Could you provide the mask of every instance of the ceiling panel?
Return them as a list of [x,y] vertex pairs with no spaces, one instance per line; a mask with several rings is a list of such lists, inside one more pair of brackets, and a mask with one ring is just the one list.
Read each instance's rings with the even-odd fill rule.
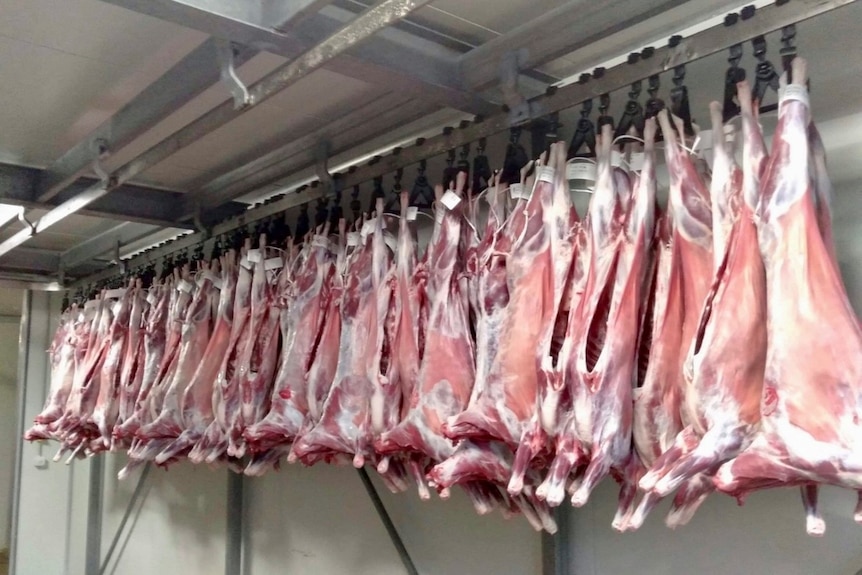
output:
[[[466,2],[462,0],[438,0],[416,12],[430,22],[438,22],[447,26],[453,26],[467,33],[475,33],[477,29],[483,29],[485,33],[492,32],[497,35],[506,33],[536,17],[570,2],[573,0],[495,0],[491,2],[476,1]],[[585,4],[587,0],[574,0]]]
[[0,157],[7,161],[31,165],[44,165],[55,159],[117,110],[205,38],[201,34],[92,0],[3,0],[0,22],[0,68],[4,78],[15,78],[0,84],[0,100],[5,105],[0,120]]

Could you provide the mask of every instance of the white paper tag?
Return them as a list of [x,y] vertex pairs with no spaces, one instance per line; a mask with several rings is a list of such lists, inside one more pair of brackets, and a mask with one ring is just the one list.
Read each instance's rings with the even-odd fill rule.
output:
[[442,195],[441,201],[447,209],[452,210],[461,202],[461,199],[455,191],[449,190]]
[[802,102],[806,107],[810,107],[809,96],[807,88],[803,85],[795,84],[788,84],[779,95],[779,105],[780,105],[789,100],[796,100]]
[[284,263],[282,258],[277,256],[278,257],[269,258],[264,261],[264,267],[266,271],[281,269],[283,267]]
[[261,261],[261,254],[259,249],[250,249],[247,253],[247,258],[249,262],[254,263]]
[[366,220],[363,224],[359,235],[363,238],[374,232],[376,225],[376,217]]
[[106,290],[104,297],[107,299],[114,299],[122,297],[125,294],[126,290],[125,288],[115,288],[117,289]]
[[360,243],[360,234],[357,232],[348,232],[346,239],[347,246],[358,246]]
[[611,167],[622,167],[622,154],[615,150],[611,150]]
[[554,179],[554,175],[555,169],[549,166],[538,166],[536,176],[538,181],[542,181],[550,183],[553,183]]
[[644,162],[645,156],[644,152],[633,152],[630,157],[629,165],[632,171],[638,172],[642,170]]
[[417,219],[418,213],[418,208],[419,207],[411,206],[407,208],[406,213],[406,217],[407,221],[413,221]]
[[324,248],[328,248],[329,244],[328,240],[325,236],[319,235],[315,235],[312,239],[312,246],[317,247]]
[[251,265],[247,256],[248,255],[243,255],[239,263],[241,267],[247,270],[251,270]]
[[149,305],[153,306],[157,304],[158,298],[155,292],[149,292],[146,297],[146,301]]
[[397,241],[395,237],[391,234],[387,232],[384,232],[383,237],[384,241],[389,248],[393,251],[393,253],[397,252]]
[[574,162],[567,164],[567,180],[584,180],[595,181],[597,172],[596,165],[590,162]]
[[119,300],[112,305],[111,312],[113,316],[117,316],[120,312],[122,307],[122,304]]
[[89,301],[85,302],[84,309],[86,310],[93,309],[97,306],[99,302],[96,298],[92,300],[87,300]]
[[189,282],[184,279],[182,279],[177,286],[178,290],[186,293],[190,293],[193,289],[193,285]]
[[519,183],[512,183],[509,189],[511,198],[516,200],[521,199],[524,195],[524,188],[523,184]]

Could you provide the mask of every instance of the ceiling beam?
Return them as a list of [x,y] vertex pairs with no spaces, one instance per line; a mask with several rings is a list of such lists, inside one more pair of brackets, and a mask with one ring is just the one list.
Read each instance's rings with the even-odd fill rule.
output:
[[[171,226],[192,229],[191,224],[176,224],[176,206],[182,202],[182,193],[128,184],[119,187],[108,196],[101,197],[76,213],[85,215],[122,221],[129,221],[157,226]],[[29,209],[37,209],[49,211],[92,186],[95,180],[87,178],[80,178],[47,201],[38,201],[39,185],[45,172],[39,169],[0,163],[0,203],[19,205]],[[221,205],[217,211],[209,211],[202,222],[206,226],[227,217],[238,214],[246,209],[245,204],[235,203]]]
[[113,227],[82,242],[72,247],[61,254],[58,263],[67,271],[109,254],[113,257],[113,252],[118,250],[127,245],[155,232],[161,229],[155,226],[130,222],[125,222]]
[[[326,64],[328,70],[367,82],[399,87],[404,93],[473,114],[488,114],[497,110],[497,106],[464,89],[457,72],[458,52],[400,30],[385,29]],[[267,0],[246,0],[239,2],[228,0],[102,0],[134,11],[201,31],[214,36],[292,59],[336,32],[355,17],[350,11],[330,6],[324,12],[304,14],[301,26],[295,26],[285,34],[281,27],[272,25],[264,6],[274,4]]]
[[404,17],[431,0],[384,0],[373,8],[365,12],[323,41],[293,60],[279,67],[256,83],[248,87],[245,102],[238,106],[231,100],[217,106],[128,162],[102,180],[44,214],[31,228],[25,228],[0,243],[0,257],[69,216],[78,212],[177,152],[254,108],[324,65],[353,46],[360,43],[382,29]]
[[185,195],[181,219],[186,219],[196,212],[205,214],[223,204],[277,182],[292,174],[315,166],[319,159],[314,156],[322,142],[326,145],[330,157],[346,152],[373,139],[435,112],[439,107],[425,102],[405,101],[399,94],[388,94],[374,99],[350,112],[334,119],[321,128],[304,133],[292,133],[276,141],[266,150],[258,150],[258,156],[253,160],[210,181]]
[[519,66],[523,69],[536,68],[563,56],[573,62],[573,73],[589,70],[612,58],[641,48],[659,38],[666,37],[681,29],[726,12],[741,5],[740,0],[610,0],[603,2],[579,1],[569,2],[534,19],[464,54],[460,59],[460,74],[467,89],[481,91],[499,83],[500,64],[506,54],[520,51]]
[[[45,169],[37,183],[36,201],[46,202],[55,196],[85,173],[92,173],[93,164],[99,154],[99,144],[103,142],[109,153],[116,153],[169,115],[219,81],[220,73],[217,40],[209,39],[194,50],[87,136]],[[251,48],[241,48],[233,60],[237,66],[258,53]]]

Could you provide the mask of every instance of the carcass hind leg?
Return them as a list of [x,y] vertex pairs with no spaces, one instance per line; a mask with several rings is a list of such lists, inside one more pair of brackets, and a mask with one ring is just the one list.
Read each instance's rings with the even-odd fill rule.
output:
[[572,496],[571,501],[573,506],[580,507],[586,504],[592,491],[601,480],[605,478],[610,470],[611,463],[607,454],[603,449],[595,452],[578,487]]
[[559,506],[565,496],[567,480],[571,472],[578,464],[583,454],[575,438],[568,435],[557,443],[556,455],[544,481],[538,488],[536,494],[539,499],[544,499],[549,506],[554,507]]
[[823,536],[825,529],[825,522],[820,513],[818,507],[819,486],[815,484],[808,484],[800,487],[803,504],[806,512],[806,530],[809,536]]
[[663,498],[654,492],[649,491],[644,494],[635,510],[628,519],[623,526],[624,531],[633,531],[639,529],[643,524],[647,516]]
[[673,506],[666,519],[666,525],[672,529],[687,524],[708,495],[714,491],[711,474],[698,474],[687,481],[681,486],[676,495],[673,502]]
[[742,429],[729,430],[716,427],[708,431],[692,451],[684,454],[668,469],[663,477],[652,488],[659,494],[665,496],[675,490],[684,482],[695,475],[709,470],[716,467],[723,461],[736,454],[741,446],[742,438],[746,436],[746,431]]
[[612,522],[612,528],[620,532],[625,531],[628,524],[635,509],[635,500],[637,493],[637,484],[642,468],[639,458],[633,454],[630,458],[629,462],[625,466],[618,499],[618,507],[614,518]]
[[641,479],[638,486],[645,491],[651,491],[662,478],[671,471],[673,467],[681,457],[695,449],[699,441],[698,437],[690,426],[682,430],[676,437],[672,446],[656,459],[648,472]]
[[524,478],[531,462],[542,450],[548,442],[548,438],[546,432],[542,428],[539,421],[534,417],[530,422],[520,441],[513,465],[512,472],[507,488],[509,493],[514,496],[522,492],[524,485]]

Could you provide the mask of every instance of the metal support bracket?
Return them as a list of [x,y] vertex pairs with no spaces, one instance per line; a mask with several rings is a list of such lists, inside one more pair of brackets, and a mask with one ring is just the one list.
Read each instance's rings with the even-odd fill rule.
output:
[[418,575],[418,571],[387,511],[367,473],[364,468],[359,468],[357,471],[370,498],[392,542],[396,549],[408,575]]
[[330,151],[330,144],[326,141],[320,141],[315,149],[315,171],[325,191],[325,196],[336,192],[334,179],[328,169],[328,163]]
[[526,48],[505,53],[501,59],[500,72],[500,85],[503,97],[509,116],[509,126],[515,126],[520,125],[532,119],[543,116],[540,102],[528,99],[519,91],[519,80],[522,64],[528,60],[528,52]]
[[219,62],[221,79],[226,85],[234,100],[234,108],[239,109],[243,108],[251,104],[251,96],[248,89],[237,75],[234,63],[238,48],[234,43],[226,40],[219,40],[217,43],[217,51]]
[[36,235],[36,225],[27,219],[25,213],[25,208],[21,207],[18,212],[18,217],[17,215],[18,220],[28,228],[31,236]]

